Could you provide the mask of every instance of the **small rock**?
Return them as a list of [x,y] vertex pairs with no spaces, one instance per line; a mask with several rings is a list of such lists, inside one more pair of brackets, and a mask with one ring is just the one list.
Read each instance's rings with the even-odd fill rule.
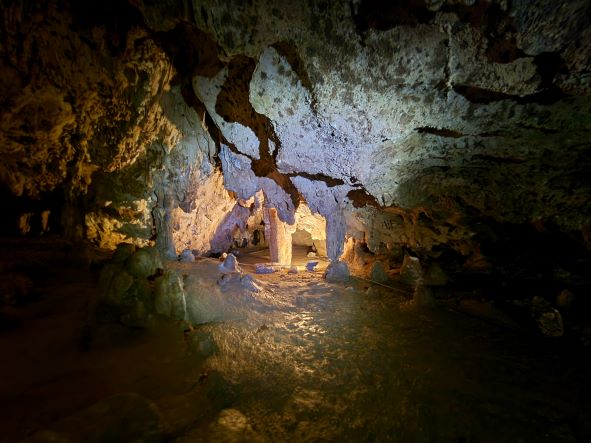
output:
[[561,315],[559,311],[551,307],[550,310],[540,313],[536,319],[537,324],[540,331],[545,335],[553,337],[560,337],[564,335],[564,327]]
[[342,261],[337,261],[335,262],[331,262],[326,271],[324,275],[325,279],[330,282],[345,282],[349,280],[350,276],[348,265]]
[[236,409],[225,409],[220,412],[216,421],[210,425],[208,441],[241,442],[251,442],[255,443],[265,441],[262,437],[254,431],[246,416]]
[[229,273],[237,273],[241,272],[241,271],[236,258],[234,254],[228,254],[225,259],[218,267],[219,271],[224,274]]
[[288,269],[288,274],[298,274],[299,271],[298,270],[297,266],[291,266],[289,270]]
[[542,297],[536,296],[532,298],[532,315],[534,318],[539,329],[544,335],[552,337],[559,337],[564,335],[564,326],[562,317],[559,311],[552,307],[550,303]]
[[259,292],[263,289],[259,285],[250,274],[246,274],[240,280],[242,287],[252,292]]
[[575,297],[575,296],[570,290],[566,289],[565,288],[556,298],[556,304],[560,310],[568,310],[571,306],[574,301]]
[[277,269],[271,265],[267,264],[256,264],[255,267],[255,273],[258,274],[268,274],[273,273],[277,271]]
[[195,262],[195,257],[191,249],[185,249],[181,254],[179,258],[179,261],[184,262]]
[[315,271],[315,267],[319,264],[318,263],[317,261],[310,261],[306,263],[306,269],[310,272],[311,272]]
[[400,277],[400,282],[411,285],[415,285],[422,276],[422,270],[420,262],[418,258],[405,255],[401,268]]

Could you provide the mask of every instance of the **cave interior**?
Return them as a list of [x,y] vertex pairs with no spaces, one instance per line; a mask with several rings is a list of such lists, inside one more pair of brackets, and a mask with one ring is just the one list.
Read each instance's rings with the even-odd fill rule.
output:
[[0,442],[214,442],[220,441],[591,442],[591,3],[587,0],[86,0],[0,0],[0,194],[3,205],[0,228]]

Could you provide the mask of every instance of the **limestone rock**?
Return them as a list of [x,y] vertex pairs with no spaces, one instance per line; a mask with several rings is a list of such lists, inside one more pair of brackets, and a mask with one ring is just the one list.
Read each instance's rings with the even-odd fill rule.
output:
[[218,266],[218,270],[223,274],[234,273],[240,273],[241,271],[235,256],[236,255],[229,253],[223,262]]
[[216,421],[212,426],[211,433],[212,436],[218,436],[221,440],[232,441],[247,441],[255,443],[264,441],[264,439],[254,431],[247,417],[240,411],[236,409],[225,409],[220,412]]
[[370,277],[371,280],[380,283],[384,283],[390,280],[390,277],[386,271],[384,264],[379,260],[374,262],[372,266]]
[[101,272],[99,283],[99,289],[109,304],[118,305],[124,305],[127,301],[127,293],[134,283],[134,277],[119,265],[112,264],[110,265],[106,265]]
[[406,255],[403,261],[400,274],[400,281],[406,284],[413,285],[417,283],[422,277],[423,273],[420,261],[417,257]]
[[309,261],[306,263],[306,267],[307,271],[311,272],[315,271],[315,269],[319,262],[317,261]]
[[162,269],[162,264],[158,250],[153,247],[145,247],[136,251],[128,260],[126,266],[130,274],[139,278],[145,278],[156,275],[159,269]]
[[154,303],[155,312],[165,317],[182,320],[186,318],[187,310],[184,286],[182,279],[176,272],[170,271],[166,271],[163,275],[157,278],[155,282]]
[[240,282],[243,288],[251,292],[260,292],[262,288],[258,282],[249,274],[247,274],[242,276]]
[[334,262],[331,262],[325,272],[324,277],[327,281],[332,282],[345,282],[349,280],[350,276],[349,269],[346,263],[342,261],[338,261]]
[[552,337],[560,337],[564,335],[564,327],[562,317],[559,311],[551,306],[549,302],[543,298],[536,295],[532,300],[531,309],[532,316],[533,316],[539,329],[544,335]]
[[272,273],[277,272],[278,268],[277,267],[272,265],[273,264],[261,264],[259,263],[255,265],[255,273],[258,274],[268,274]]
[[195,257],[192,251],[193,250],[185,249],[181,254],[179,260],[182,262],[195,262]]

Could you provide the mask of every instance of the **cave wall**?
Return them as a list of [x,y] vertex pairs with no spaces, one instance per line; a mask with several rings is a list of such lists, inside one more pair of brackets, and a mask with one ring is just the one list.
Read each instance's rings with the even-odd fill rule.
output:
[[52,218],[52,230],[73,239],[88,239],[101,248],[113,249],[122,240],[145,246],[156,238],[155,224],[159,211],[165,211],[175,250],[192,249],[207,252],[220,222],[237,203],[224,187],[220,168],[216,164],[216,147],[201,116],[182,97],[176,70],[157,37],[146,28],[138,11],[123,2],[91,3],[85,7],[58,1],[34,2],[8,2],[2,9],[2,76],[2,117],[0,178],[16,213],[7,223],[7,229],[25,217],[39,217],[49,207],[60,215]]

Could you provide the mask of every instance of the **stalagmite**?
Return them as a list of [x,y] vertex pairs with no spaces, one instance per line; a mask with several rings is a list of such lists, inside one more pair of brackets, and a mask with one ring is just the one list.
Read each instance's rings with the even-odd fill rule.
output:
[[289,225],[279,219],[276,208],[264,208],[265,219],[266,237],[268,238],[271,261],[284,265],[290,265],[292,258],[292,233],[295,232],[295,225]]

